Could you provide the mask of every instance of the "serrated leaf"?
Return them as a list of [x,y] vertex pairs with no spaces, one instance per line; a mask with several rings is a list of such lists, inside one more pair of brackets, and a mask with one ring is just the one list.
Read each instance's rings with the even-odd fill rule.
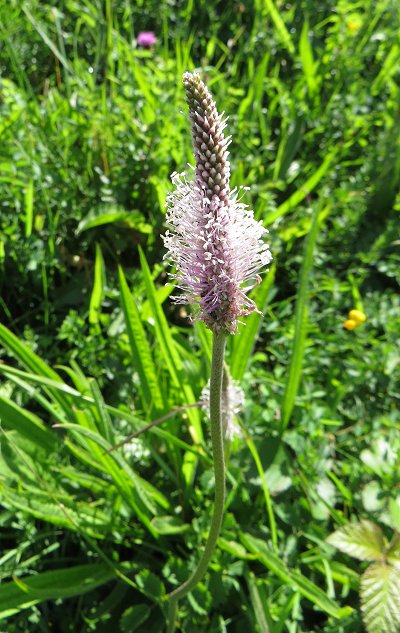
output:
[[327,538],[327,542],[343,552],[364,561],[379,560],[385,555],[386,543],[380,527],[370,521],[364,520],[358,523],[351,523],[337,530]]
[[361,607],[364,623],[368,633],[398,633],[400,629],[400,571],[398,566],[393,566],[383,562],[377,562],[370,565],[361,578],[360,591]]

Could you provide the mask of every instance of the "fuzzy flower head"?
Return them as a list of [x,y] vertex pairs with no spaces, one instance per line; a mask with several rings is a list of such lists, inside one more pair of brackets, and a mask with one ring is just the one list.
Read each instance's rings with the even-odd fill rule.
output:
[[261,223],[254,220],[254,215],[238,198],[238,192],[230,189],[230,167],[227,148],[231,138],[223,136],[227,121],[217,111],[213,98],[197,73],[184,73],[183,79],[189,111],[195,160],[195,174],[189,181],[185,174],[173,174],[171,179],[176,188],[167,198],[167,221],[171,229],[163,238],[167,251],[166,256],[175,263],[177,285],[184,291],[183,295],[175,299],[178,303],[188,303],[194,307],[194,316],[202,320],[214,332],[236,333],[238,319],[257,310],[255,303],[246,294],[254,284],[260,282],[258,272],[270,262],[272,258],[269,248],[262,240],[266,232]]

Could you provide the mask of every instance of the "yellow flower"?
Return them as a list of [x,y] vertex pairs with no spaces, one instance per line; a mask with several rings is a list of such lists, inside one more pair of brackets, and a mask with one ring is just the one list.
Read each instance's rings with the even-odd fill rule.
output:
[[365,313],[360,310],[353,309],[348,312],[348,319],[343,323],[343,327],[348,330],[352,330],[354,329],[366,321],[366,317]]
[[347,319],[343,324],[343,327],[348,330],[352,330],[356,328],[358,324],[357,323],[357,322],[351,319]]
[[354,321],[359,325],[365,322],[366,320],[366,315],[362,311],[355,309],[354,309],[350,311],[348,315],[349,319],[353,320]]

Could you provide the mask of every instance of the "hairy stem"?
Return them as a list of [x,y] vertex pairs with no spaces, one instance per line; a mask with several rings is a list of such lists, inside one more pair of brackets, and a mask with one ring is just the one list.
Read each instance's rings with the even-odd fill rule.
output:
[[224,353],[226,337],[224,332],[213,333],[213,343],[212,362],[210,382],[210,416],[211,434],[215,480],[215,493],[214,510],[208,537],[203,554],[192,576],[180,586],[168,595],[169,603],[169,620],[167,633],[175,633],[175,620],[178,600],[195,588],[206,572],[215,549],[223,518],[225,495],[225,473],[223,423],[221,409]]

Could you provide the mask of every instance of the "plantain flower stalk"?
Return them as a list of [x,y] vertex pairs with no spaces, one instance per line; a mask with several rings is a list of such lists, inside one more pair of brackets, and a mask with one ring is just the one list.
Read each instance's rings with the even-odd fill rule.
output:
[[227,148],[231,138],[223,136],[227,121],[217,111],[213,98],[197,73],[185,73],[183,77],[192,129],[193,146],[196,164],[194,179],[188,180],[185,174],[173,174],[171,179],[176,188],[167,198],[167,221],[171,227],[164,237],[164,243],[167,249],[166,256],[175,263],[177,285],[185,292],[175,302],[190,304],[194,309],[194,317],[200,319],[214,332],[236,333],[239,318],[256,310],[256,305],[247,295],[248,290],[260,280],[258,273],[261,268],[267,266],[272,258],[269,248],[262,239],[267,231],[260,222],[255,222],[253,214],[238,198],[238,191],[229,189],[230,167]]
[[193,307],[193,318],[202,320],[213,333],[213,344],[211,374],[209,386],[209,413],[215,481],[214,509],[207,541],[199,562],[191,577],[165,597],[169,600],[168,633],[174,633],[178,600],[194,589],[206,572],[217,543],[224,512],[225,488],[224,438],[230,431],[226,414],[230,409],[228,399],[233,393],[224,382],[224,353],[227,334],[236,334],[239,318],[258,309],[246,293],[260,281],[259,273],[272,259],[269,247],[262,241],[266,231],[260,222],[255,221],[253,213],[238,199],[239,191],[230,189],[230,167],[227,148],[231,137],[225,137],[226,118],[218,113],[214,100],[198,74],[186,72],[183,77],[191,125],[195,165],[194,177],[189,180],[185,174],[173,174],[171,179],[176,188],[167,198],[167,222],[170,228],[163,238],[167,252],[165,256],[175,264],[177,286],[184,292],[174,301],[189,304]]

